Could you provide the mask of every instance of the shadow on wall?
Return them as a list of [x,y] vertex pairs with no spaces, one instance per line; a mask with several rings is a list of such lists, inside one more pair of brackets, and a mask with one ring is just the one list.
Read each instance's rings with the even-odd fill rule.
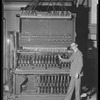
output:
[[[89,87],[89,88],[97,86],[97,73],[96,75],[97,71],[97,55],[96,57],[97,53],[96,55],[97,50],[93,45],[93,41],[92,41],[88,40],[89,28],[88,30],[89,18],[89,8],[85,8],[81,6],[77,9],[76,14],[77,12],[76,23],[76,34],[77,32],[76,43],[77,43],[80,50],[81,50],[83,54],[84,68],[83,66],[84,75],[82,79],[82,83],[83,87],[84,85]],[[92,52],[88,51],[88,46],[89,46],[92,47],[92,51],[90,51]],[[92,55],[94,56],[89,58],[88,56],[89,56],[89,52],[91,56]],[[88,45],[88,41],[89,41],[89,45]]]
[[98,72],[98,64],[97,66],[98,60],[98,55],[97,57],[98,53],[97,48],[94,47],[94,42],[91,40],[89,40],[88,43],[88,53],[87,51],[88,56],[87,59],[88,57],[87,62],[87,67],[88,65],[87,70],[87,72],[90,74],[87,74],[88,82],[89,80],[88,85],[90,87],[97,87],[97,83],[98,79],[97,81],[98,76],[97,78]]
[[85,58],[86,56],[87,58],[86,52],[87,54],[87,43],[89,31],[88,27],[89,21],[89,8],[85,8],[81,6],[77,9],[76,14],[77,12],[76,23],[76,34],[77,32],[76,43],[77,43],[79,48],[82,52]]
[[77,43],[80,50],[81,50],[83,54],[84,68],[83,66],[84,75],[82,83],[84,85],[86,85],[90,83],[90,79],[92,79],[92,75],[90,74],[94,74],[92,72],[92,68],[94,68],[93,64],[91,64],[91,62],[94,63],[94,59],[92,62],[89,58],[88,60],[87,54],[88,44],[88,38],[89,30],[88,26],[89,22],[89,8],[81,6],[77,9],[76,14],[77,12],[76,23],[76,34],[77,32],[76,43]]

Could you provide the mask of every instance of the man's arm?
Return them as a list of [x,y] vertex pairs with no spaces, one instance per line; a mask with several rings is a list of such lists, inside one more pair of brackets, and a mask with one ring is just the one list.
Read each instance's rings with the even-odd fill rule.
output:
[[61,61],[62,62],[70,62],[71,60],[71,63],[74,58],[74,52],[69,59],[65,59],[60,57],[62,56],[58,55],[58,57]]
[[79,54],[77,57],[77,70],[75,76],[75,78],[79,78],[79,76],[81,72],[83,65],[83,58],[82,54]]
[[78,60],[77,71],[80,75],[83,65],[83,57],[81,56],[76,60]]

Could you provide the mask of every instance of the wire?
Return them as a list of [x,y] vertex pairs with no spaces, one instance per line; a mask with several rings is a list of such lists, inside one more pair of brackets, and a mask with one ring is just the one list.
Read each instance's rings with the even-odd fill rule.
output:
[[38,0],[34,0],[34,2],[31,7],[29,14],[31,13],[32,15],[33,12],[34,6],[35,8],[36,2]]
[[64,0],[62,0],[62,1],[63,13],[64,15],[64,9],[66,12],[66,8],[64,4]]
[[30,6],[28,14],[30,14],[32,10],[32,9],[35,5],[37,0],[34,0],[34,1]]
[[34,13],[36,8],[39,3],[39,0],[37,0],[36,5],[34,7],[32,12]]
[[[86,0],[83,0],[82,4],[80,5],[84,5],[84,4]],[[78,1],[79,1],[80,0],[78,0]]]
[[48,6],[46,11],[50,10],[49,9],[49,6],[50,2],[49,0]]
[[52,4],[53,8],[54,13],[55,12],[55,8],[53,4],[52,0],[50,0]]
[[[35,2],[35,0],[34,1],[32,0],[31,2],[29,2],[29,4],[26,7],[24,15],[26,13],[26,14],[29,14],[30,13],[30,10]],[[33,2],[32,1],[33,1]]]
[[[58,1],[58,0],[55,2],[55,6],[54,4],[55,8],[56,8]],[[57,12],[57,10],[55,9],[56,14]]]
[[[66,7],[65,6],[64,2],[66,2],[65,0],[62,0],[62,1],[61,0],[55,0],[54,3],[53,0],[50,0],[48,1],[48,5],[46,9],[46,11],[48,11],[49,12],[49,8],[52,6],[53,9],[53,13],[58,12],[59,13],[60,12],[61,14],[64,13],[64,11],[67,11]],[[32,0],[27,4],[27,6],[22,10],[22,14],[23,14],[23,12],[24,12],[24,15],[25,13],[29,15],[29,14],[35,13],[37,6],[41,6],[43,4],[44,1],[41,0]],[[57,6],[57,4],[58,4],[58,7],[56,11],[56,6]],[[86,0],[83,0],[82,4]],[[77,2],[76,3],[80,0],[76,0]],[[50,4],[53,4],[50,6]],[[40,10],[40,9],[37,9]],[[58,4],[59,3],[59,4]],[[51,10],[51,9],[50,9]],[[25,11],[25,12],[24,11]]]
[[63,13],[63,4],[61,0],[61,13]]
[[[65,6],[64,3],[63,3],[65,10],[66,12],[67,10]],[[65,0],[62,1],[65,2]]]
[[29,8],[31,3],[32,3],[33,0],[31,0],[27,5],[22,11],[23,14],[24,10],[28,9]]
[[[60,11],[60,4],[59,7],[58,11]],[[60,0],[58,0],[58,1],[59,1]]]
[[27,10],[31,8],[30,7],[32,7],[36,0],[32,0],[34,1],[30,3],[29,7],[28,9],[27,7]]
[[[29,9],[31,5],[32,1],[35,2],[32,0],[31,0],[24,9],[23,8],[22,14],[25,13],[23,14],[27,13],[27,12]],[[25,11],[25,12],[24,13],[24,11]]]
[[43,2],[44,1],[40,0],[40,5],[38,6],[42,6]]
[[63,12],[65,8],[64,7],[64,0],[62,0]]

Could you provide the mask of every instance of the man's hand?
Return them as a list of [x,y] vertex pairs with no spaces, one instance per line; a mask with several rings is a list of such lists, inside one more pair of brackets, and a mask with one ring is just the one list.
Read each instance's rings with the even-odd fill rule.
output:
[[58,55],[58,58],[61,59],[61,57],[62,56]]
[[77,72],[75,75],[76,80],[77,79],[79,78],[79,74]]

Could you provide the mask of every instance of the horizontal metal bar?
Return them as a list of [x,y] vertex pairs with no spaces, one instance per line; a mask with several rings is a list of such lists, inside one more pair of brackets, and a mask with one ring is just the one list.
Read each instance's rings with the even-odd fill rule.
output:
[[69,70],[68,69],[66,70],[59,70],[55,69],[54,71],[54,69],[52,70],[48,69],[50,70],[33,70],[35,69],[31,70],[23,70],[17,69],[13,72],[16,74],[69,74]]
[[71,18],[71,15],[67,16],[40,16],[42,15],[38,16],[40,15],[36,16],[33,16],[29,15],[31,16],[26,15],[26,16],[23,15],[19,17],[24,18],[43,18],[47,19],[45,18],[49,19],[53,18],[51,19],[55,18],[59,18],[57,19],[62,18],[60,19],[65,18],[66,19],[67,18]]
[[[32,0],[4,0],[4,2],[30,2]],[[76,0],[74,0],[64,0],[64,2],[72,2]],[[50,2],[50,0],[41,0],[41,2]],[[61,1],[62,3],[62,0],[57,1],[59,0],[52,0],[52,2],[60,2]],[[34,2],[34,1],[33,0],[33,2]]]

